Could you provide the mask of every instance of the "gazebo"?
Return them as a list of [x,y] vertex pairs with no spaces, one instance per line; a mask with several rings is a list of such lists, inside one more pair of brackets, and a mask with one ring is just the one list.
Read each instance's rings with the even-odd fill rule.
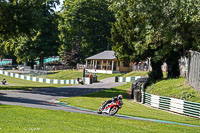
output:
[[98,73],[105,73],[110,74],[120,72],[128,72],[132,71],[132,66],[131,68],[132,64],[131,66],[132,63],[127,63],[123,62],[123,63],[119,61],[118,60],[115,55],[114,51],[104,51],[100,53],[87,58],[86,61],[86,70],[87,72]]

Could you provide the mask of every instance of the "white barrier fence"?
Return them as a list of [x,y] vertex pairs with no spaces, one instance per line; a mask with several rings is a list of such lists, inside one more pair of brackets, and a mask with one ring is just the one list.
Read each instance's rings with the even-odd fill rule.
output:
[[[78,83],[77,79],[66,80],[50,79],[36,77],[24,75],[19,74],[15,73],[13,73],[5,71],[0,70],[0,74],[12,77],[19,78],[24,80],[28,80],[31,81],[44,83],[55,84],[79,84],[79,81]],[[88,77],[87,77],[83,78],[84,85],[85,84],[90,84],[92,83],[90,78]]]
[[191,116],[195,117],[200,118],[200,103],[198,103],[182,100],[174,98],[172,98],[161,96],[154,95],[144,92],[142,92],[142,100],[143,104],[144,104],[157,108],[165,110],[170,111],[181,114],[189,116]]

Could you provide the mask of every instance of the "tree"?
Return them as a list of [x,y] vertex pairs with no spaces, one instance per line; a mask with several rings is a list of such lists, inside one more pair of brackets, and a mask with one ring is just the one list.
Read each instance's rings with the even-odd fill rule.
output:
[[30,33],[32,29],[36,29],[40,28],[40,24],[47,20],[41,18],[43,13],[44,13],[44,8],[50,12],[51,13],[55,12],[54,11],[53,8],[55,8],[55,4],[59,4],[59,0],[13,0],[0,0],[0,36],[2,37],[6,37],[15,36],[21,33],[29,34]]
[[[61,57],[65,50],[68,55],[74,51],[75,50],[77,54],[78,53],[76,57],[80,58],[81,59],[76,61],[79,62],[83,62],[85,58],[92,55],[107,49],[108,43],[107,38],[110,37],[111,22],[115,20],[112,12],[108,10],[109,2],[106,0],[66,0],[63,7],[63,11],[60,14],[61,18],[59,25],[60,36],[60,40],[62,44],[59,54],[60,53]],[[78,49],[74,47],[78,46]]]
[[[40,69],[43,65],[43,60],[44,56],[54,55],[57,53],[58,43],[58,39],[57,20],[56,22],[57,16],[52,8],[54,8],[56,3],[59,3],[58,0],[53,1],[49,0],[50,1],[42,0],[44,1],[34,0],[23,0],[17,1],[5,1],[1,2],[1,6],[5,5],[4,9],[0,9],[0,15],[3,19],[3,21],[7,21],[11,23],[10,27],[5,23],[0,23],[0,30],[2,33],[0,36],[1,41],[1,45],[7,53],[11,52],[17,57],[17,61],[20,62],[29,61],[33,63],[35,59],[40,58]],[[5,12],[9,10],[9,13]]]
[[117,21],[112,25],[111,41],[113,48],[118,54],[119,59],[124,59],[132,61],[143,60],[151,57],[152,63],[152,70],[150,76],[156,80],[162,78],[162,72],[160,67],[165,60],[171,68],[169,72],[169,77],[179,77],[178,66],[178,60],[185,50],[198,47],[190,44],[194,43],[195,45],[198,41],[197,37],[199,34],[196,28],[199,28],[198,23],[199,25],[200,20],[198,15],[200,6],[199,1],[186,1],[182,0],[176,1],[177,0],[169,1],[155,0],[151,1],[141,0],[126,0],[122,2],[120,1],[114,1],[110,9],[115,12],[116,19]]

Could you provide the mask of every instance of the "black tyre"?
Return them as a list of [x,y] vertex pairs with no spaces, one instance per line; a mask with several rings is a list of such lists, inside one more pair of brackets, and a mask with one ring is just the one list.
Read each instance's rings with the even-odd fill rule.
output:
[[104,108],[100,107],[97,112],[98,114],[102,114],[103,109]]
[[118,106],[113,106],[110,110],[109,115],[112,116],[116,114],[118,112],[119,108]]

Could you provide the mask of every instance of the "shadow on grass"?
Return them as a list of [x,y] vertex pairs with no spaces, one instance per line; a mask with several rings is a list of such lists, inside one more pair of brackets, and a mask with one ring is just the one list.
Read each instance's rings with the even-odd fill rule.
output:
[[[71,87],[65,88],[59,87],[61,88],[46,88],[28,89],[19,88],[19,89],[16,93],[27,95],[34,96],[34,94],[38,94],[42,96],[39,97],[43,97],[43,95],[55,97],[72,97],[76,96],[91,97],[107,98],[111,98],[120,95],[118,94],[122,94],[125,99],[127,99],[127,92],[126,90],[122,90],[114,88],[110,89],[100,88],[81,88]],[[3,95],[0,90],[0,96]],[[12,90],[16,90],[16,87],[15,89]],[[10,92],[5,92],[8,93]]]
[[128,95],[127,90],[118,89],[114,88],[110,88],[112,89],[101,90],[103,91],[93,93],[91,94],[83,95],[83,97],[88,97],[103,98],[110,98],[118,96],[120,94],[124,95],[123,96],[123,99],[128,99]]
[[48,74],[55,74],[59,72],[57,71],[52,71],[50,72],[46,73]]

